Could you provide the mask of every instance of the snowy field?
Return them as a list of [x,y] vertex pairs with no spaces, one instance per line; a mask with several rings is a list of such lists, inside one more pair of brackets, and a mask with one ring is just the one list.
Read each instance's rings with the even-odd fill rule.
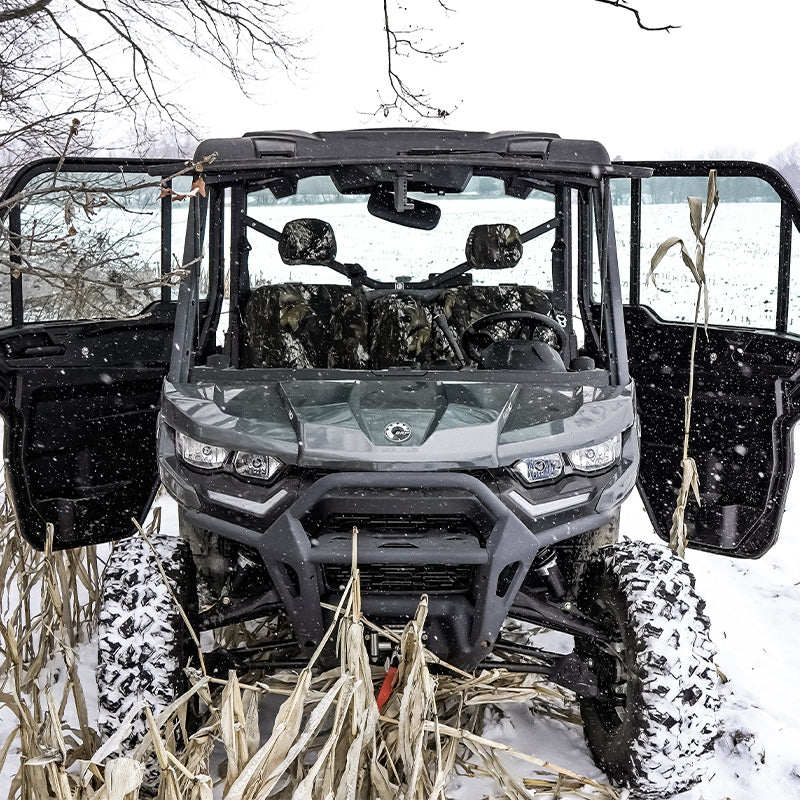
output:
[[[486,196],[479,193],[502,191],[502,185],[487,178],[474,178],[463,195],[421,198],[435,202],[442,212],[439,224],[430,232],[389,224],[368,214],[366,196],[353,196],[345,202],[330,202],[339,197],[331,185],[324,195],[299,195],[276,202],[267,190],[251,195],[249,214],[279,232],[287,221],[304,217],[323,219],[334,227],[340,263],[360,263],[371,277],[390,282],[400,278],[420,280],[461,263],[470,229],[476,224],[512,223],[523,233],[555,216],[553,198],[536,191],[524,200],[507,196]],[[776,314],[780,202],[734,202],[725,200],[726,179],[721,179],[721,203],[708,239],[710,323],[773,328]],[[122,274],[116,263],[136,264],[138,275],[127,277],[128,284],[157,278],[160,270],[157,191],[150,187],[131,197],[131,209],[102,206],[91,219],[76,218],[78,233],[70,242],[70,260],[85,252],[89,264],[105,257],[112,265],[91,276],[115,280]],[[656,285],[644,282],[650,258],[660,243],[670,236],[683,236],[691,253],[694,249],[686,200],[675,202],[642,204],[642,257],[641,300],[666,319],[692,321],[697,287],[675,251],[659,267]],[[251,285],[292,281],[308,283],[348,283],[346,278],[325,267],[287,266],[280,261],[276,241],[254,231],[249,231]],[[515,283],[549,289],[553,285],[549,266],[554,234],[549,232],[525,243],[521,262],[513,269],[473,271],[475,284]],[[25,209],[22,229],[53,230],[53,236],[63,235],[63,198],[45,198]],[[624,199],[613,202],[623,298],[629,297],[630,207]],[[172,223],[173,260],[176,267],[182,257],[186,201],[174,204]],[[800,330],[800,268],[794,268],[791,284],[790,329]],[[32,301],[26,303],[26,321],[69,317],[65,308],[56,311]],[[26,297],[53,292],[53,285],[26,277]],[[49,249],[31,261],[58,271],[67,267],[52,261],[58,254]],[[10,321],[8,292],[4,281],[0,291],[0,320]],[[800,260],[800,235],[793,231],[793,262]],[[140,307],[132,295],[123,313],[136,314]],[[104,316],[88,306],[82,313],[90,317]],[[685,187],[697,194],[697,178]],[[577,224],[573,224],[573,247],[577,247]],[[119,304],[119,297],[110,291],[108,301]],[[186,178],[175,184],[183,191]],[[150,290],[150,300],[158,293]]]
[[[448,197],[434,199],[443,211],[440,223],[433,232],[391,227],[367,214],[364,202],[251,207],[248,213],[279,231],[291,218],[312,217],[330,221],[336,236],[339,261],[360,263],[371,277],[391,281],[404,274],[417,281],[460,264],[472,225],[504,222],[516,225],[522,233],[554,217],[553,202],[538,196],[527,199]],[[719,208],[708,238],[708,262],[709,323],[774,328],[777,308],[780,202],[727,202]],[[655,284],[645,281],[651,256],[662,242],[672,236],[682,236],[691,254],[695,254],[687,202],[644,204],[642,212],[640,299],[667,320],[693,321],[697,287],[688,269],[681,262],[677,248],[659,265]],[[253,285],[291,281],[310,283],[347,283],[347,279],[324,267],[288,266],[280,262],[275,241],[251,232],[249,264]],[[550,266],[554,234],[549,232],[524,244],[522,260],[515,268],[472,272],[476,284],[516,283],[552,289]],[[630,296],[630,205],[614,205],[620,275],[624,300]],[[800,267],[792,270],[789,330],[800,331]],[[795,230],[792,249],[793,263],[800,265],[800,237]],[[573,248],[577,248],[577,225],[573,225]],[[599,296],[599,282],[595,282],[595,296]]]

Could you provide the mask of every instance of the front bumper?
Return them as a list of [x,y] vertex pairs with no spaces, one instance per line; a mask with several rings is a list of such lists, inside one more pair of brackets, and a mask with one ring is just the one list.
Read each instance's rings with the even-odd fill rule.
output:
[[427,646],[440,657],[461,668],[472,668],[490,653],[511,604],[539,549],[611,522],[635,482],[638,465],[638,443],[632,430],[626,439],[622,462],[612,471],[591,478],[578,476],[535,490],[526,490],[509,477],[479,478],[472,474],[445,472],[335,472],[306,483],[290,477],[269,487],[246,485],[228,476],[197,475],[177,462],[166,437],[162,436],[161,479],[182,506],[185,520],[193,526],[258,552],[293,626],[298,643],[309,651],[322,639],[329,617],[320,604],[336,602],[350,569],[353,525],[358,528],[358,561],[362,574],[362,604],[365,614],[376,623],[399,625],[412,617],[422,592],[429,595]]

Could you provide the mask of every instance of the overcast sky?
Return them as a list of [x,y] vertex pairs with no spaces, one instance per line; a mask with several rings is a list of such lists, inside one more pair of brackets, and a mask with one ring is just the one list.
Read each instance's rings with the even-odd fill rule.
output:
[[[426,125],[485,130],[524,129],[556,132],[565,137],[601,139],[612,155],[631,158],[724,155],[765,159],[800,139],[800,110],[797,99],[800,4],[791,0],[640,0],[636,3],[648,25],[671,23],[682,27],[670,33],[640,31],[631,14],[587,0],[447,0],[457,11],[445,15],[434,0],[407,0],[409,15],[434,30],[431,40],[443,45],[465,44],[439,64],[420,60],[400,64],[409,83],[427,88],[434,103],[454,111],[445,121],[422,121]],[[288,75],[268,65],[258,102],[241,97],[233,88],[204,74],[182,90],[182,102],[208,135],[241,135],[245,130],[291,128],[319,130],[398,122],[397,118],[370,117],[379,105],[378,91],[385,88],[382,5],[380,0],[300,0],[294,5],[293,28],[306,38],[303,68]]]

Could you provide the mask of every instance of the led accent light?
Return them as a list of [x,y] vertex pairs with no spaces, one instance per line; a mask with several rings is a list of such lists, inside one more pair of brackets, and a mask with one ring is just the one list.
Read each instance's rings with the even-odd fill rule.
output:
[[563,472],[563,461],[560,454],[552,454],[531,458],[526,458],[514,463],[513,468],[525,483],[533,483],[558,478]]
[[611,438],[592,446],[574,450],[568,453],[569,459],[575,470],[589,473],[599,471],[612,465],[620,458],[622,434],[618,434]]
[[263,517],[289,494],[287,490],[281,489],[264,502],[258,502],[235,496],[211,490],[207,493],[210,500],[216,503],[253,515]]
[[224,448],[200,442],[179,431],[176,431],[176,446],[178,455],[190,465],[198,469],[211,470],[220,468],[226,460],[229,451]]
[[278,458],[262,454],[257,454],[240,451],[236,453],[233,464],[235,472],[244,477],[262,480],[267,480],[273,477],[284,465]]
[[532,503],[524,498],[517,491],[510,491],[507,496],[510,499],[519,507],[534,517],[539,517],[550,514],[580,505],[588,501],[591,496],[591,492],[585,492],[575,495],[557,498],[553,500],[540,503]]

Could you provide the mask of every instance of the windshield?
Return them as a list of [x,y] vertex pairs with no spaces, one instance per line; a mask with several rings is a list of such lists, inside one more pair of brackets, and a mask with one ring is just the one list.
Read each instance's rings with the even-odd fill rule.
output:
[[[360,264],[371,278],[381,281],[421,281],[464,262],[467,239],[474,225],[503,223],[514,225],[522,234],[556,217],[554,195],[532,189],[526,200],[506,195],[504,180],[488,176],[473,176],[462,193],[439,195],[409,192],[409,198],[436,204],[441,210],[441,218],[433,230],[421,230],[404,227],[373,216],[367,210],[368,194],[340,194],[329,176],[300,178],[296,194],[277,200],[269,189],[251,192],[248,197],[247,215],[280,232],[288,221],[300,218],[322,219],[332,225],[337,245],[336,260],[346,264]],[[326,267],[284,264],[279,255],[276,241],[257,233],[248,233],[251,249],[248,261],[251,287],[288,282],[349,284],[348,279]],[[472,270],[472,280],[475,285],[498,285],[508,283],[533,285],[546,290],[552,288],[551,252],[555,233],[551,230],[524,243],[522,258],[514,268],[491,270]]]
[[527,174],[507,169],[409,164],[406,169],[361,163],[353,165],[317,165],[260,172],[247,179],[209,181],[209,259],[211,273],[209,313],[185,332],[194,338],[194,367],[381,372],[394,369],[506,371],[556,378],[561,372],[607,369],[605,346],[611,339],[592,334],[591,307],[580,303],[578,265],[591,265],[594,197],[592,187],[571,185],[571,176]]

